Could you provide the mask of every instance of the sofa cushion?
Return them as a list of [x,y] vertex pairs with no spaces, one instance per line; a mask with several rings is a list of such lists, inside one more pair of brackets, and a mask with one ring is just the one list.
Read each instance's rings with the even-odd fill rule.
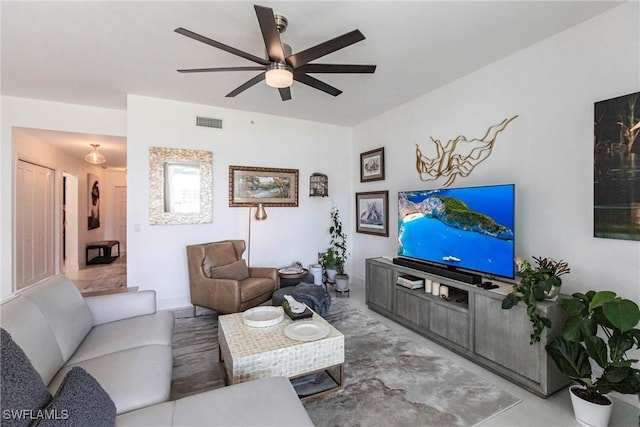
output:
[[249,271],[245,261],[246,260],[242,259],[227,265],[216,267],[211,267],[209,277],[213,279],[218,279],[243,280],[249,277]]
[[165,345],[171,347],[174,327],[174,313],[170,311],[160,311],[154,314],[129,318],[96,326],[89,333],[80,346],[69,360],[68,364],[73,365],[85,360],[124,350],[147,345]]
[[[115,424],[116,410],[114,403],[109,396],[96,380],[83,369],[79,367],[74,367],[68,372],[53,399],[44,409],[50,413],[56,414],[61,419],[42,419],[35,425],[39,427],[66,425],[64,426],[74,426],[111,427]],[[64,419],[64,423],[59,422]]]
[[210,274],[211,267],[217,267],[233,263],[238,260],[233,243],[229,241],[225,241],[221,242],[218,242],[207,245],[204,250],[205,254],[202,267],[204,274]]
[[48,384],[64,364],[61,350],[49,323],[35,303],[23,296],[19,295],[1,303],[0,316],[2,327],[11,334],[12,338],[24,352],[40,375],[45,384]]
[[32,422],[29,418],[15,418],[8,420],[4,418],[5,412],[15,410],[19,411],[30,410],[35,412],[45,406],[51,400],[51,396],[41,377],[24,352],[13,340],[10,335],[5,329],[0,328],[0,359],[1,373],[0,408],[2,412],[3,424],[15,426],[28,425]]
[[70,279],[63,275],[59,275],[50,278],[24,291],[22,295],[35,303],[49,323],[59,345],[64,362],[70,358],[92,327],[93,321],[90,311],[79,291]]
[[198,426],[313,426],[313,423],[292,386],[286,377],[269,377],[195,394],[175,401],[140,409],[117,417],[117,426],[149,426],[153,425]]
[[165,401],[169,399],[172,371],[172,348],[164,345],[149,345],[118,352],[86,360],[71,366],[67,366],[61,369],[48,386],[50,391],[56,391],[68,371],[74,366],[80,366],[96,379],[113,400],[118,414]]

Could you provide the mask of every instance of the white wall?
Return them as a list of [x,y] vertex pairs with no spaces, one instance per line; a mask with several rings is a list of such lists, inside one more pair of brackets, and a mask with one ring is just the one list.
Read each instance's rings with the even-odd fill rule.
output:
[[[189,305],[186,245],[226,239],[248,239],[249,208],[229,207],[229,198],[228,165],[299,169],[299,207],[267,207],[268,220],[252,223],[251,266],[282,266],[297,260],[306,265],[316,260],[318,251],[326,250],[328,243],[329,212],[332,198],[345,213],[349,213],[353,190],[352,186],[351,129],[273,116],[131,95],[128,99],[128,260],[128,285],[157,291],[158,303],[163,308]],[[149,225],[149,146],[213,151],[213,220],[211,224],[189,225]],[[314,171],[328,174],[330,198],[309,197],[309,177]],[[223,119],[223,129],[200,128],[195,126],[196,115]],[[343,221],[345,227],[352,227],[352,216],[344,214]]]
[[[12,286],[12,276],[13,256],[12,252],[13,232],[13,220],[14,210],[12,193],[14,188],[13,169],[17,153],[12,153],[12,135],[14,127],[22,127],[105,135],[126,136],[126,115],[125,111],[13,97],[2,96],[0,159],[0,225],[0,296],[10,294]],[[39,153],[32,151],[28,156],[37,157],[51,165],[45,153]],[[79,183],[86,182],[86,174],[84,179],[79,175]]]
[[395,255],[397,248],[397,192],[401,190],[430,189],[442,186],[445,181],[421,182],[415,167],[415,143],[431,155],[431,136],[446,141],[461,134],[470,137],[481,137],[488,127],[514,115],[519,115],[498,138],[492,155],[467,178],[459,178],[453,186],[462,186],[507,183],[516,183],[516,256],[546,256],[568,260],[572,273],[563,277],[566,293],[590,289],[610,289],[634,301],[640,300],[640,242],[593,238],[593,102],[640,91],[640,62],[639,3],[632,1],[509,57],[354,128],[354,165],[358,165],[358,153],[381,146],[385,146],[386,166],[386,181],[360,184],[357,169],[352,176],[355,191],[390,190],[390,237],[384,238],[361,234],[354,235],[354,271],[358,277],[364,277],[364,260],[369,257]]

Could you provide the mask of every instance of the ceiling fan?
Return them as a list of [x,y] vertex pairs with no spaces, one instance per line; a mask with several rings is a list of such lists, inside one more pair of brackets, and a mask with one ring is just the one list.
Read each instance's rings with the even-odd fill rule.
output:
[[281,42],[280,36],[286,29],[288,22],[284,16],[274,14],[272,8],[254,5],[255,10],[266,48],[267,58],[265,59],[237,49],[188,30],[182,27],[175,29],[177,33],[257,63],[259,66],[183,69],[176,70],[181,73],[215,72],[224,71],[261,71],[261,72],[226,95],[226,97],[234,97],[263,80],[270,86],[278,88],[282,101],[291,100],[291,95],[290,87],[294,80],[334,96],[338,96],[342,91],[309,75],[308,73],[374,73],[377,65],[333,64],[314,64],[310,62],[365,39],[364,35],[357,29],[292,55],[290,46]]

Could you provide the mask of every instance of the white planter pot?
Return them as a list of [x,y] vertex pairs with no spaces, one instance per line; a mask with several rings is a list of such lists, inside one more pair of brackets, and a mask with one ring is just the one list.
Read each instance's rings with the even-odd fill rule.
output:
[[607,427],[612,410],[613,405],[611,400],[607,396],[603,396],[609,401],[609,405],[601,405],[592,403],[577,396],[572,392],[573,388],[582,388],[578,386],[572,386],[569,390],[573,407],[575,420],[581,425],[585,427]]
[[326,270],[327,278],[329,282],[333,283],[335,282],[335,278],[337,273],[337,269],[331,267],[327,267]]
[[339,274],[335,276],[335,286],[337,291],[344,291],[348,290],[349,284],[349,276],[346,274]]

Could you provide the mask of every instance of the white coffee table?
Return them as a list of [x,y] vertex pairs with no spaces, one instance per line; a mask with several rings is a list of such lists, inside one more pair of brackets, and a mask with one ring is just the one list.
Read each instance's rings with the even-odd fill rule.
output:
[[311,319],[297,320],[296,323],[307,322],[311,320],[329,326],[330,333],[323,338],[312,341],[298,341],[285,336],[284,329],[294,322],[284,314],[284,320],[276,325],[264,328],[248,327],[243,322],[241,313],[219,316],[218,337],[220,365],[227,385],[234,384],[271,376],[285,376],[291,379],[319,372],[326,371],[336,385],[312,396],[305,396],[302,400],[330,392],[344,387],[344,335],[315,312]]

